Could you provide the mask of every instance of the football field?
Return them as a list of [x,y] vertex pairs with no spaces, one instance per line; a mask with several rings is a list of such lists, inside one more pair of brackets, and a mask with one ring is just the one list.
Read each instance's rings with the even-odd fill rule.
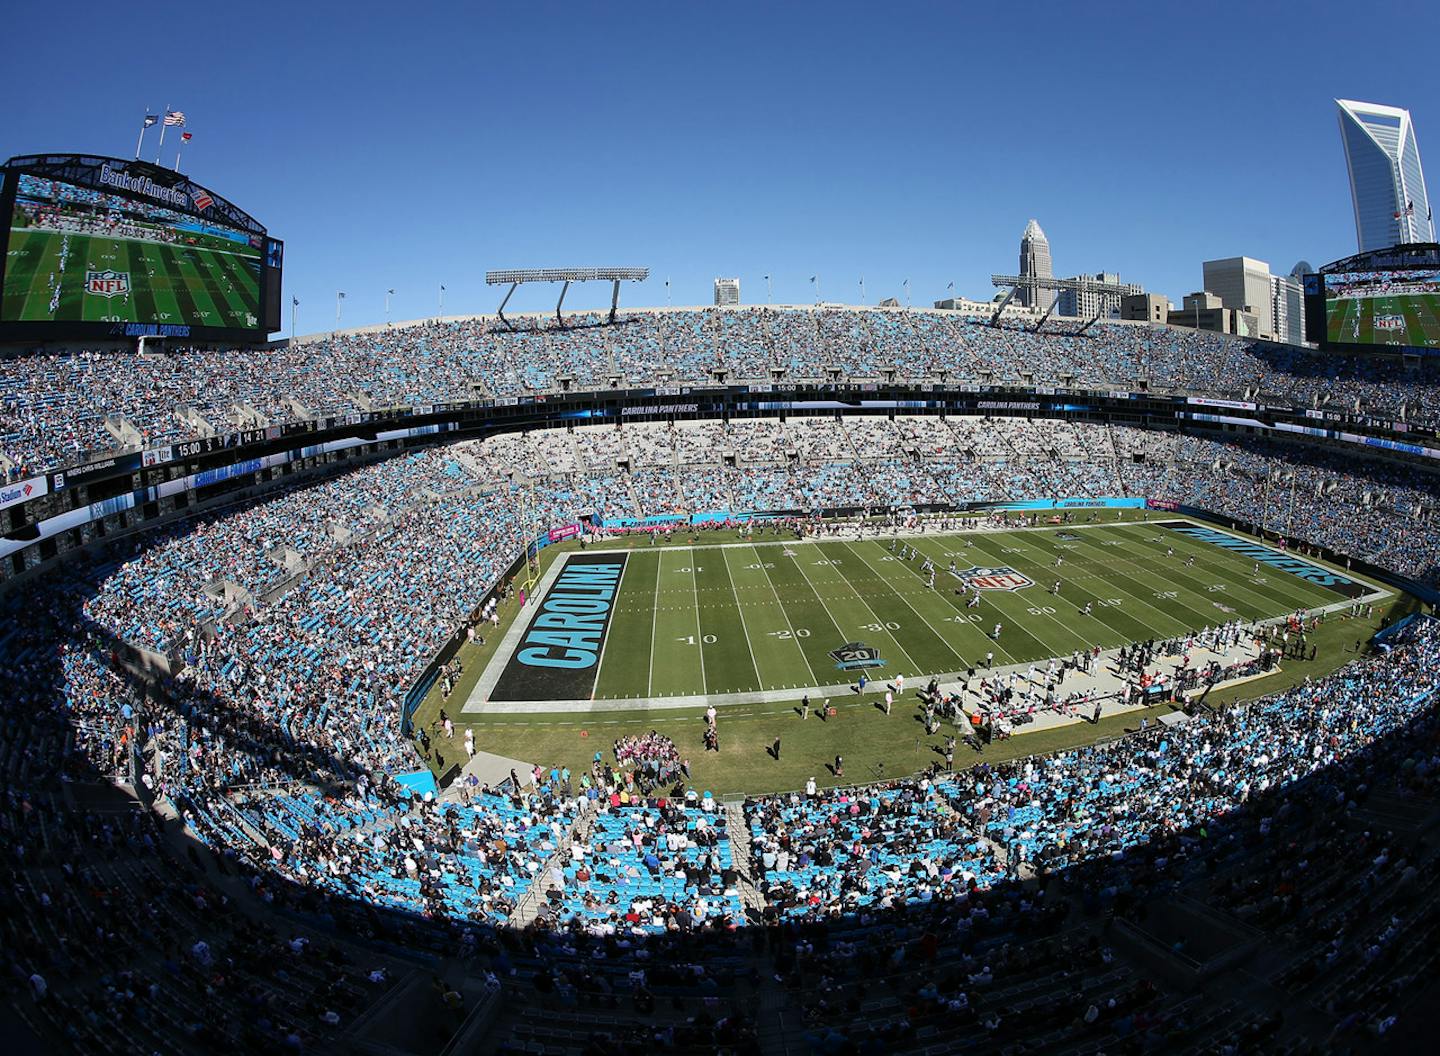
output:
[[147,322],[254,329],[259,309],[259,252],[226,240],[204,237],[204,245],[183,245],[123,238],[109,238],[31,228],[12,228],[7,253],[3,297],[3,318],[9,321]]
[[[694,706],[702,697],[720,705],[796,699],[801,693],[854,683],[859,669],[844,666],[846,646],[875,650],[881,663],[867,670],[872,681],[904,675],[911,683],[980,666],[991,651],[997,666],[1067,656],[1078,650],[1176,636],[1233,619],[1258,620],[1371,595],[1376,588],[1349,575],[1212,528],[1169,519],[946,535],[882,538],[752,542],[571,551],[552,564],[482,674],[464,710],[494,714]],[[901,557],[900,545],[914,548],[914,557]]]
[[1327,333],[1328,341],[1340,343],[1389,345],[1440,348],[1440,295],[1428,293],[1412,293],[1399,296],[1383,297],[1344,297],[1328,299],[1326,303]]

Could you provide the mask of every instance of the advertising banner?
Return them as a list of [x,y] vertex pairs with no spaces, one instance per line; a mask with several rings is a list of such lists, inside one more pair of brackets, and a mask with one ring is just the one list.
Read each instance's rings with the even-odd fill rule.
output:
[[0,510],[41,497],[49,492],[48,479],[43,476],[39,476],[20,481],[14,484],[0,485]]

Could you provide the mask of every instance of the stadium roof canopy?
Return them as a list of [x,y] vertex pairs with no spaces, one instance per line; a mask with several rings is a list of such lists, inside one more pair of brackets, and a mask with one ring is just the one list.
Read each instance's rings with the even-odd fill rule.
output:
[[614,322],[618,307],[619,285],[621,281],[645,281],[649,276],[649,268],[568,268],[506,269],[487,271],[485,277],[487,285],[507,284],[511,285],[497,311],[498,317],[510,328],[510,324],[502,312],[511,296],[520,284],[535,282],[563,282],[556,308],[556,317],[562,327],[561,305],[571,282],[609,281],[613,284],[612,301],[608,322]]

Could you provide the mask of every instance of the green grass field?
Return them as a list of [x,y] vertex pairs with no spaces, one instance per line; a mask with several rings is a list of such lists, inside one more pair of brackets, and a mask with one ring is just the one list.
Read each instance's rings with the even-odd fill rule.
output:
[[[63,234],[49,230],[13,228],[10,233],[0,317],[8,321],[147,322],[254,329],[259,309],[259,251],[214,237],[196,236],[204,244],[195,246],[70,234],[66,267],[61,268]],[[109,272],[126,276],[127,293],[111,297],[87,291],[87,272]],[[52,312],[53,283],[59,286],[60,294]]]
[[[1440,295],[1416,293],[1390,297],[1338,297],[1328,299],[1326,304],[1327,334],[1329,341],[1339,343],[1389,345],[1412,347],[1440,347]],[[1404,329],[1384,329],[1376,326],[1377,316],[1404,319]]]
[[[567,684],[574,699],[623,700],[744,694],[770,690],[801,690],[853,681],[853,675],[838,669],[830,651],[857,640],[878,649],[885,663],[870,676],[919,678],[962,672],[993,652],[995,665],[1022,663],[1150,638],[1176,636],[1235,618],[1260,619],[1343,600],[1337,592],[1263,565],[1257,577],[1252,560],[1155,525],[1090,525],[1071,528],[925,537],[912,541],[922,557],[901,561],[882,540],[742,544],[689,548],[653,548],[629,553],[597,670],[557,681],[520,670],[506,693],[489,701],[489,709],[505,710],[508,701],[553,700]],[[982,590],[980,606],[967,609],[961,582],[947,572],[951,560],[960,568],[1014,569],[1032,584],[1015,590]],[[920,568],[926,556],[937,566],[934,589]]]
[[[1008,532],[922,537],[911,541],[937,564],[936,589],[928,588],[916,562],[897,561],[884,540],[787,542],[769,533],[747,540],[730,533],[708,533],[656,545],[633,537],[613,543],[627,560],[595,671],[586,674],[592,690],[571,702],[543,689],[497,701],[483,693],[485,679],[517,667],[500,642],[514,620],[527,629],[548,596],[538,593],[523,610],[511,601],[483,646],[462,651],[464,673],[448,700],[435,689],[415,718],[428,729],[441,706],[489,752],[580,768],[618,736],[658,728],[688,751],[697,784],[721,793],[796,788],[808,777],[835,784],[823,762],[842,752],[850,782],[910,772],[929,764],[944,736],[928,737],[912,708],[884,717],[873,705],[886,680],[904,672],[910,685],[978,663],[993,649],[997,666],[1066,655],[1078,648],[1177,635],[1231,618],[1257,619],[1348,601],[1346,594],[1263,564],[1257,576],[1252,559],[1129,514],[1120,522],[1109,513],[1092,524]],[[1412,599],[1389,597],[1370,621],[1334,619],[1313,639],[1322,648],[1315,661],[1290,661],[1269,677],[1214,695],[1215,703],[1272,691],[1340,665],[1383,618],[1408,609]],[[808,688],[855,682],[854,672],[839,671],[828,651],[855,639],[877,647],[887,662],[865,696],[848,688],[832,699],[839,713],[828,721],[800,721],[795,704]],[[1113,734],[1139,719],[1132,713],[1099,723],[1023,734],[987,750],[984,760],[1048,750]],[[980,608],[967,610],[946,570],[953,553],[958,566],[1010,567],[1035,583],[1016,591],[983,591]],[[705,703],[718,698],[723,723],[722,753],[707,755],[700,747]],[[646,709],[639,702],[677,696],[682,707]],[[545,568],[576,549],[570,546],[543,551]],[[782,758],[775,761],[764,751],[776,735],[785,738]],[[461,752],[456,741],[436,744],[453,761]],[[1005,626],[997,643],[988,636],[997,621]],[[1062,582],[1058,599],[1048,590],[1057,578]],[[461,712],[471,699],[484,710]],[[1350,591],[1373,589],[1357,581]]]

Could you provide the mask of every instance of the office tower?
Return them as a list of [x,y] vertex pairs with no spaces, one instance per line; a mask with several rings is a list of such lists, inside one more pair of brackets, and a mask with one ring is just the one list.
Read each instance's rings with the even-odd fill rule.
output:
[[[1053,278],[1053,273],[1049,243],[1037,220],[1031,218],[1023,233],[1020,245],[1020,277]],[[1022,286],[1016,296],[1022,305],[1029,307],[1048,308],[1054,296],[1054,291],[1028,289]]]
[[1349,100],[1336,100],[1341,138],[1345,152],[1360,252],[1384,249],[1399,243],[1434,242],[1434,227],[1410,113],[1405,109]]
[[1269,338],[1273,332],[1273,314],[1272,301],[1274,293],[1268,263],[1243,256],[1203,262],[1204,291],[1218,295],[1224,308],[1252,314],[1258,319],[1259,336]]

